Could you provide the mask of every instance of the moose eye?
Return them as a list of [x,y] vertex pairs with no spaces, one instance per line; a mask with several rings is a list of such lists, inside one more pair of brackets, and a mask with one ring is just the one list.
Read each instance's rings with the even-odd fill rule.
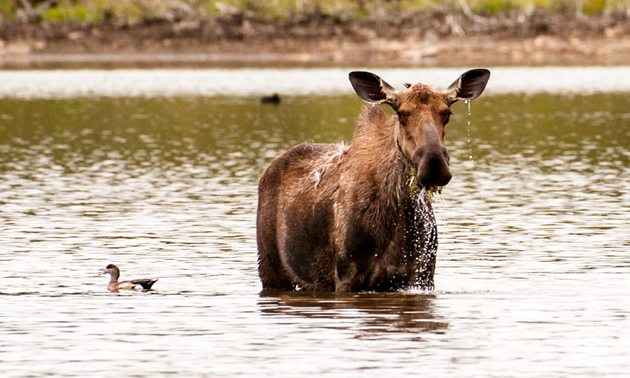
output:
[[452,114],[452,112],[448,112],[443,115],[443,124],[445,125],[449,122],[450,118],[450,117]]
[[405,120],[405,116],[404,114],[400,112],[396,112],[396,114],[400,122],[404,122]]

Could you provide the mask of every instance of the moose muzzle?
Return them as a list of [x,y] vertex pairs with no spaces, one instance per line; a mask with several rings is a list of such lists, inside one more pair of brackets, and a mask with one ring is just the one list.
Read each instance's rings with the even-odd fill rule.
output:
[[413,155],[413,160],[417,168],[417,176],[420,186],[425,187],[431,187],[446,186],[452,177],[449,167],[449,162],[450,158],[446,148],[439,143],[422,143],[416,150]]

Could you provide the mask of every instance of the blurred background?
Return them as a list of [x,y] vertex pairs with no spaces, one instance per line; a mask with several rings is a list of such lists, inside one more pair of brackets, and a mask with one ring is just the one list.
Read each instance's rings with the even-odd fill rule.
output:
[[[626,0],[455,0],[441,1],[419,0],[341,0],[247,0],[204,1],[200,0],[1,0],[0,5],[0,64],[11,66],[74,64],[180,65],[248,65],[252,63],[271,65],[320,65],[366,64],[386,66],[459,66],[467,64],[622,64],[628,61],[630,47],[628,43],[630,2]],[[91,59],[75,54],[92,54]]]

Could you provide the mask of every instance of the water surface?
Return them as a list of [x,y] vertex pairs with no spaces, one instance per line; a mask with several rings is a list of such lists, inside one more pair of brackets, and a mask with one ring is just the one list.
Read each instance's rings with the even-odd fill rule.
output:
[[[0,341],[0,363],[6,376],[136,376],[191,376],[214,377],[253,376],[448,376],[624,376],[630,367],[626,354],[630,347],[630,221],[630,96],[626,92],[575,93],[487,94],[474,101],[470,118],[465,104],[457,104],[446,134],[454,177],[435,206],[440,235],[435,291],[386,294],[261,293],[256,267],[255,222],[257,179],[275,155],[300,142],[349,142],[362,103],[352,95],[290,95],[278,106],[259,105],[257,96],[158,96],[6,97],[0,101]],[[121,266],[123,278],[160,277],[152,292],[111,294],[106,291],[107,277],[96,275],[108,262]]]
[[[325,96],[354,94],[348,79],[349,69],[125,69],[103,70],[94,69],[74,70],[0,70],[0,97],[35,98],[65,98],[101,96],[111,97],[196,96],[257,96],[278,93],[282,95],[308,95]],[[630,67],[492,67],[492,76],[485,94],[499,94],[516,93],[590,94],[604,92],[630,92]],[[461,68],[421,68],[417,69],[370,69],[396,88],[403,89],[403,83],[422,83],[434,86],[438,89],[444,89],[466,70]],[[360,66],[351,70],[361,70]]]

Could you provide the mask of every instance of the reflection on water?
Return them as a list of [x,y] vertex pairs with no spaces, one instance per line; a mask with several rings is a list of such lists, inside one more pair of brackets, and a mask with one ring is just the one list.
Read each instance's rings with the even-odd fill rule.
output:
[[419,334],[423,332],[444,333],[449,324],[437,320],[432,311],[434,295],[430,294],[391,294],[373,293],[347,294],[287,292],[269,293],[264,292],[259,303],[262,314],[274,316],[284,316],[288,318],[300,317],[326,319],[331,321],[330,328],[335,328],[352,330],[357,332],[356,337],[366,337],[391,332],[402,332],[415,339],[420,338]]
[[[435,206],[440,232],[435,293],[346,294],[260,293],[256,267],[255,220],[257,178],[275,155],[302,141],[331,142],[349,141],[362,102],[353,97],[285,97],[279,106],[259,105],[257,97],[142,97],[0,100],[0,301],[0,361],[7,376],[109,376],[113,365],[119,375],[156,376],[346,376],[409,375],[424,371],[435,376],[524,376],[623,375],[628,369],[630,236],[630,98],[622,92],[586,96],[518,95],[487,96],[474,101],[470,118],[465,104],[457,104],[446,134],[454,177]],[[118,264],[124,277],[160,277],[152,293],[107,293],[107,277],[96,275],[108,263]]]

